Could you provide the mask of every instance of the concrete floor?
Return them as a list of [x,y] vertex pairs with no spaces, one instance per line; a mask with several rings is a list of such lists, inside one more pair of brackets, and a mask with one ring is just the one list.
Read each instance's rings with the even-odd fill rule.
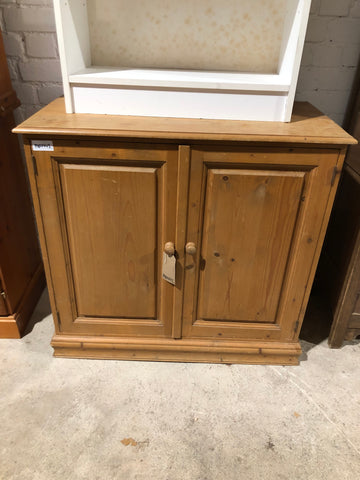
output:
[[54,359],[49,344],[53,329],[47,298],[44,294],[33,316],[33,329],[20,340],[0,340],[0,480],[110,479],[203,480],[241,479],[342,480],[359,478],[360,458],[360,341],[348,342],[341,350],[329,350],[325,339],[318,344],[303,341],[303,359],[299,367],[153,363],[137,362]]

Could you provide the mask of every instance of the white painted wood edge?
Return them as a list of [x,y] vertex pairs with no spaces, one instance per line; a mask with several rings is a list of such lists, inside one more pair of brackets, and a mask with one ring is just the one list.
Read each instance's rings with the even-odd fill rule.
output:
[[69,76],[69,82],[72,84],[95,85],[129,86],[140,87],[153,87],[189,89],[224,90],[259,91],[288,92],[290,88],[290,83],[285,81],[283,76],[274,74],[252,74],[217,72],[189,71],[150,69],[143,69],[91,67],[79,71],[75,74]]
[[282,92],[267,93],[261,92],[200,91],[194,91],[182,89],[172,90],[167,89],[123,88],[109,86],[105,88],[97,85],[90,86],[82,85],[71,85],[76,113],[80,113],[164,117],[221,119],[236,120],[265,121],[284,121],[284,114],[287,94]]
[[289,92],[286,104],[284,118],[286,122],[290,122],[292,114],[293,105],[294,103],[297,84],[303,50],[311,5],[311,0],[300,0],[298,7],[300,10],[300,24],[298,33],[296,39],[296,47],[294,56],[294,60],[291,71],[292,75]]
[[64,41],[63,22],[62,23],[61,5],[59,0],[53,0],[56,29],[59,52],[60,62],[62,77],[64,94],[65,104],[65,108],[67,113],[74,113],[74,108],[72,99],[72,95],[69,82],[68,68],[67,67],[65,45]]

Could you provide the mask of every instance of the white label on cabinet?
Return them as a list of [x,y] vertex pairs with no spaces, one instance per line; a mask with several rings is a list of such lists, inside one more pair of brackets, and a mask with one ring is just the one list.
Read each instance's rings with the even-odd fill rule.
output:
[[175,271],[176,259],[174,255],[170,256],[169,256],[165,253],[163,253],[162,274],[162,278],[173,285],[175,285]]
[[32,143],[32,150],[35,151],[54,151],[53,142],[54,141],[48,140],[32,140],[31,145]]

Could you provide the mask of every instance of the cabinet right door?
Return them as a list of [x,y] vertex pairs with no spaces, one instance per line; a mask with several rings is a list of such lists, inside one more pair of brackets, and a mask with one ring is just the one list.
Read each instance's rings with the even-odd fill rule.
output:
[[191,153],[187,235],[186,241],[195,244],[196,250],[189,248],[185,258],[184,272],[183,337],[254,339],[289,341],[295,340],[302,318],[308,287],[312,281],[324,230],[323,225],[327,220],[326,210],[340,152],[335,149],[259,148],[233,150],[193,149]]

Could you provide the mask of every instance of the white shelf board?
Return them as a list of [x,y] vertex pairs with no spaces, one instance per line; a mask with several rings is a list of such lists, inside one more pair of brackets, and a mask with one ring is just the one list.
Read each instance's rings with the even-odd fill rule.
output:
[[74,102],[74,110],[78,113],[148,116],[186,118],[224,119],[233,120],[238,120],[241,112],[241,119],[255,121],[283,121],[286,109],[287,93],[281,92],[255,92],[220,90],[216,92],[208,90],[198,90],[158,88],[157,89],[110,86],[75,84],[71,86]]
[[226,72],[184,71],[180,70],[146,69],[120,68],[110,67],[88,67],[77,72],[69,76],[69,84],[96,85],[128,86],[141,87],[156,87],[176,89],[197,89],[243,91],[288,92],[290,88],[290,80],[283,75],[269,74],[254,74]]

